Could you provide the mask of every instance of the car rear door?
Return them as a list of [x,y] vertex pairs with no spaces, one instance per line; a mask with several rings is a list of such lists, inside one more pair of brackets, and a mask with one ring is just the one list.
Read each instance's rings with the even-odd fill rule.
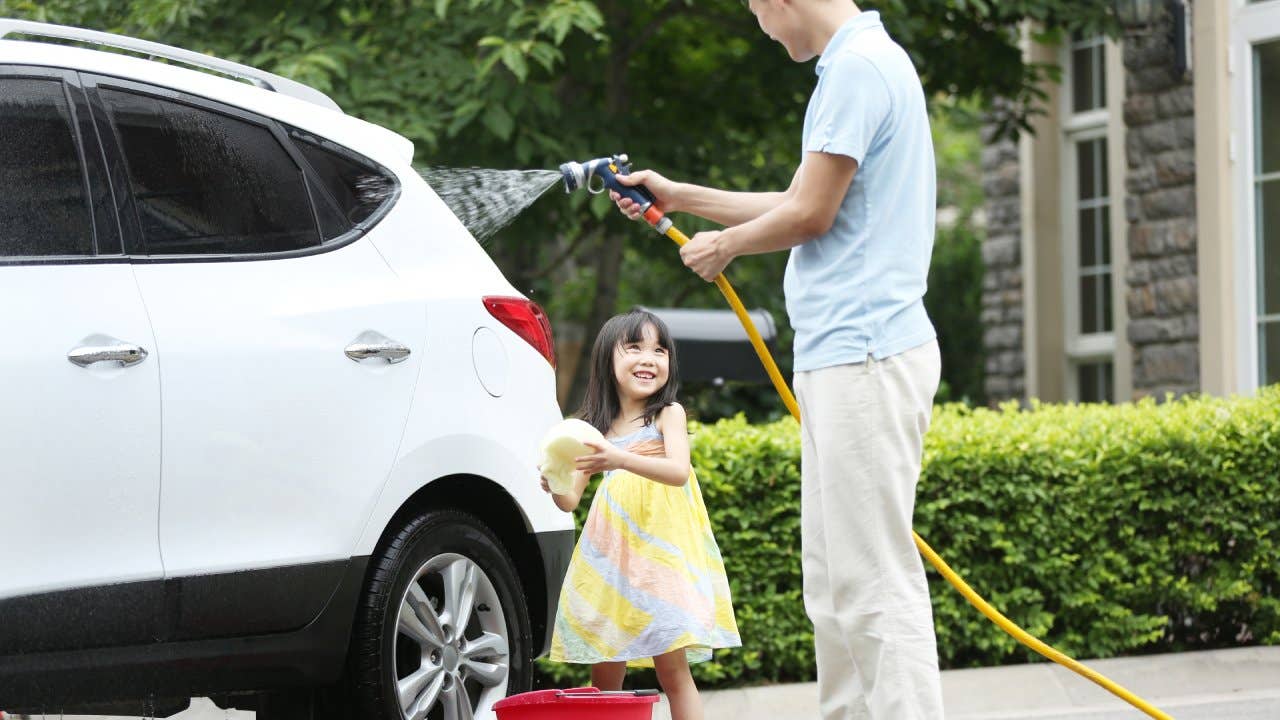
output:
[[410,295],[366,236],[395,191],[393,179],[370,167],[363,178],[321,166],[328,161],[348,168],[358,161],[331,144],[243,111],[155,87],[96,77],[94,95],[116,146],[107,156],[125,169],[131,211],[125,233],[161,354],[164,455],[160,537],[168,576],[184,585],[176,637],[284,630],[304,624],[321,609],[343,571],[397,453],[425,343],[426,309]]

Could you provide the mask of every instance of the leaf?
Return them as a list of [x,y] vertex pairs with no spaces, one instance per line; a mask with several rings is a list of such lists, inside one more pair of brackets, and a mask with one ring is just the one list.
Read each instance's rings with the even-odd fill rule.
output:
[[528,68],[526,60],[520,49],[512,45],[508,44],[501,47],[501,58],[504,65],[516,76],[519,81],[524,82],[528,74]]
[[467,126],[484,107],[483,101],[473,99],[466,102],[455,110],[454,117],[447,129],[446,134],[450,137],[456,136],[461,130]]
[[509,139],[514,128],[514,120],[504,107],[498,104],[492,104],[487,107],[482,118],[483,125],[504,142]]
[[549,72],[552,71],[556,64],[563,60],[563,55],[557,48],[545,43],[535,43],[529,51],[529,55],[545,69]]

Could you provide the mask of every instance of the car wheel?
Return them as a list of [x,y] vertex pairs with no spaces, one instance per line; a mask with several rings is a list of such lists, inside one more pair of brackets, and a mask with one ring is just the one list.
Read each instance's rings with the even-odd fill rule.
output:
[[391,720],[460,720],[491,715],[490,706],[504,696],[529,689],[531,682],[531,632],[527,606],[513,563],[494,534],[474,516],[456,511],[433,511],[417,516],[395,535],[374,560],[357,616],[351,651],[355,695],[363,717]]

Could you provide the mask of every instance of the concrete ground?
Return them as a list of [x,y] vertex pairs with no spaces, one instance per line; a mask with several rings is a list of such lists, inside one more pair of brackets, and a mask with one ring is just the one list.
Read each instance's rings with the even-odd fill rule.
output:
[[[1187,653],[1092,661],[1085,664],[1179,720],[1280,720],[1280,646]],[[946,720],[1120,720],[1147,717],[1100,687],[1062,667],[1047,662],[1027,665],[947,671],[942,674]],[[771,720],[814,720],[818,718],[816,684],[797,684],[703,693],[707,720],[742,720],[746,718],[767,718]],[[654,714],[655,720],[669,720],[664,708]]]
[[[1179,720],[1280,720],[1280,647],[1234,649],[1093,661],[1086,664]],[[1029,665],[947,671],[942,674],[947,720],[1138,720],[1147,716],[1078,675],[1048,662]],[[704,692],[706,720],[818,720],[816,685],[808,683]],[[174,717],[184,720],[249,720],[253,713],[224,712],[201,698],[188,710]],[[654,720],[670,720],[665,701],[653,713]]]

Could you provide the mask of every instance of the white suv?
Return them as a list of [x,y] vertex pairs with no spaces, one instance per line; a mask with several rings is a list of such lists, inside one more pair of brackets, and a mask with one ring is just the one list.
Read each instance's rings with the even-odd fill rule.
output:
[[[530,687],[532,658],[543,653],[573,537],[572,522],[540,490],[534,465],[539,434],[561,417],[555,398],[552,335],[543,311],[513,289],[473,238],[411,167],[412,143],[397,134],[348,116],[317,90],[250,68],[155,43],[40,23],[0,20],[0,599],[0,708],[11,711],[169,715],[199,695],[267,717],[456,718],[488,715],[495,699]],[[52,38],[124,49],[168,62],[50,42]]]

